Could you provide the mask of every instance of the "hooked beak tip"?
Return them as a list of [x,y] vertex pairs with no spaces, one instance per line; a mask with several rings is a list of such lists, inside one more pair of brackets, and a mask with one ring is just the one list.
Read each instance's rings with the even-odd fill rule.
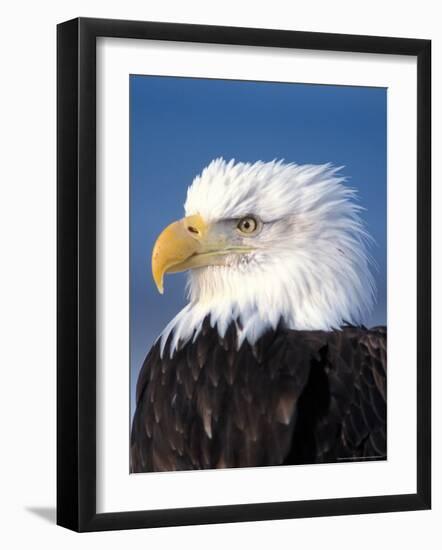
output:
[[154,276],[154,278],[155,284],[159,293],[159,294],[163,295],[164,293],[164,287],[163,276],[159,277],[158,278]]

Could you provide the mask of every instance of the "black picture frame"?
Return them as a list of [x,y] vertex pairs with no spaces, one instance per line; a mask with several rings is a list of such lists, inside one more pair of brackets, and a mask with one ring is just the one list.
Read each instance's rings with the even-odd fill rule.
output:
[[[429,509],[431,505],[431,438],[430,295],[431,275],[430,271],[431,127],[431,42],[427,40],[210,26],[148,22],[79,18],[57,25],[57,58],[57,138],[58,222],[57,303],[58,328],[57,345],[57,524],[76,531],[92,531],[295,518]],[[96,189],[96,37],[107,37],[291,48],[415,56],[417,60],[417,282],[417,492],[413,494],[235,505],[109,513],[96,513]]]

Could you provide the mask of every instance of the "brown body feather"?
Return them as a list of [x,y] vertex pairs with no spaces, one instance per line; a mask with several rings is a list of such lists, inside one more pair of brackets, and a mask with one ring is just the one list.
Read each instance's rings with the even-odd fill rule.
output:
[[386,457],[386,329],[381,327],[370,329],[347,327],[335,332],[311,331],[295,331],[279,328],[262,336],[254,347],[245,342],[237,351],[235,325],[231,326],[222,340],[206,319],[200,334],[194,342],[187,343],[169,359],[168,344],[161,359],[157,343],[150,351],[141,369],[137,385],[137,405],[133,421],[131,439],[131,472],[141,472],[328,462],[361,459],[382,459]]

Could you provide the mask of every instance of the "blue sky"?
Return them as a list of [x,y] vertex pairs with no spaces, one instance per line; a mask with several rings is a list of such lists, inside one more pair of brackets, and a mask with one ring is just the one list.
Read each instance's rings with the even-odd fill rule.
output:
[[269,161],[276,158],[300,164],[329,162],[344,166],[342,173],[348,177],[348,184],[358,190],[360,204],[366,209],[362,214],[369,232],[377,243],[370,251],[378,266],[375,276],[378,289],[378,301],[372,316],[365,321],[365,325],[386,324],[386,89],[282,83],[272,83],[131,75],[130,80],[130,269],[131,402],[133,410],[136,379],[144,358],[156,338],[167,323],[185,304],[184,290],[185,276],[180,274],[167,277],[164,296],[158,293],[151,277],[150,264],[151,249],[157,236],[168,223],[183,216],[183,205],[187,188],[194,178],[215,156],[253,162],[258,160]]

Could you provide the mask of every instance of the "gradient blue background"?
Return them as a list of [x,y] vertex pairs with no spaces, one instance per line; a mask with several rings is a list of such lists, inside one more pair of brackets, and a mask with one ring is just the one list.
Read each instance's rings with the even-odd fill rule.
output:
[[158,293],[151,277],[150,264],[151,249],[157,236],[168,223],[182,216],[186,190],[193,178],[215,157],[253,162],[258,160],[269,161],[275,158],[297,163],[331,163],[345,166],[342,173],[349,178],[348,184],[359,191],[360,204],[366,209],[363,214],[368,230],[377,243],[370,251],[378,266],[375,276],[378,289],[378,301],[373,314],[364,321],[367,326],[386,323],[386,89],[353,87],[215,80],[131,75],[130,80],[130,232],[130,319],[131,411],[133,415],[135,387],[138,373],[146,354],[159,333],[185,303],[184,290],[185,274],[166,276],[164,296]]

